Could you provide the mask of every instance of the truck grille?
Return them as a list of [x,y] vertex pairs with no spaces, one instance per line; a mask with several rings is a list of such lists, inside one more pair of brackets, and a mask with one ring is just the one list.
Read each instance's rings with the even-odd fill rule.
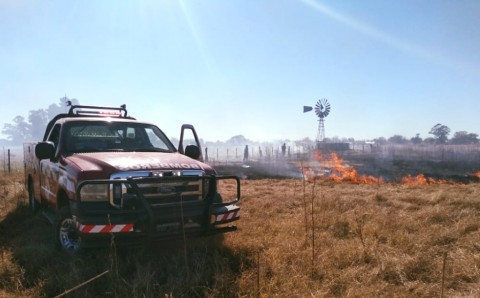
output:
[[[152,183],[139,183],[137,184],[140,191],[151,205],[173,202],[180,199],[184,201],[188,201],[201,200],[203,197],[203,192],[202,179],[194,181],[179,181]],[[130,189],[126,192],[133,194],[133,189]]]
[[[202,200],[205,194],[204,190],[209,189],[204,184],[208,183],[208,179],[202,179],[204,171],[195,171],[189,170],[187,171],[180,171],[172,172],[172,171],[158,172],[160,171],[152,172],[143,171],[139,172],[123,172],[112,174],[111,179],[144,178],[150,177],[153,179],[141,179],[135,180],[138,190],[152,206],[162,204],[172,203],[181,201],[185,202]],[[131,185],[122,184],[122,194],[127,194],[136,195],[136,192]],[[111,189],[111,203],[117,206],[119,202],[115,202],[115,197],[112,184]]]

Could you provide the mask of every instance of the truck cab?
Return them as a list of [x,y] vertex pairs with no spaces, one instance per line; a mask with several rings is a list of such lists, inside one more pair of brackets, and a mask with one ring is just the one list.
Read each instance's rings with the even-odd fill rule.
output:
[[[236,230],[232,222],[239,219],[240,180],[235,176],[221,176],[209,165],[203,162],[199,140],[193,125],[182,125],[178,149],[155,124],[139,121],[127,115],[126,107],[108,107],[72,105],[68,113],[57,115],[48,124],[43,140],[35,144],[25,144],[25,171],[30,207],[34,212],[41,207],[53,210],[55,215],[53,221],[57,247],[69,252],[75,252],[84,246],[108,244],[113,234],[119,243],[139,243],[186,237],[208,237]],[[235,191],[228,200],[220,193],[217,186],[220,181],[233,184]],[[187,130],[194,136],[193,144],[188,144],[184,137]]]

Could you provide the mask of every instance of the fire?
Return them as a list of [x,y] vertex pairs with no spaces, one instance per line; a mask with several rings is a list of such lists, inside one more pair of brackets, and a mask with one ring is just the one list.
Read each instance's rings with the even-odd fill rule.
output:
[[433,178],[425,178],[424,174],[420,174],[416,176],[414,176],[408,175],[402,178],[402,179],[401,183],[404,184],[414,186],[419,186],[433,184],[446,184],[447,182],[446,180],[440,179],[437,180]]
[[480,179],[480,171],[478,171],[474,173],[473,176],[478,177],[476,178]]
[[330,180],[335,181],[333,182],[347,181],[355,183],[364,184],[368,184],[383,183],[383,179],[374,177],[373,176],[359,175],[357,171],[353,167],[346,165],[344,161],[334,152],[330,154],[330,159],[333,164],[332,167],[332,173],[330,176]]
[[[311,182],[315,180],[319,180],[337,182],[349,182],[359,184],[383,184],[384,180],[380,177],[376,177],[364,175],[360,175],[355,168],[345,163],[343,159],[338,156],[335,152],[328,154],[323,154],[319,151],[315,151],[312,155],[315,161],[319,162],[321,165],[314,166],[315,170],[310,167],[306,167],[300,166],[305,180]],[[419,186],[437,184],[444,184],[449,183],[445,180],[426,177],[423,173],[415,176],[409,175],[403,177],[400,183],[411,186]],[[474,175],[480,179],[480,170],[472,175]]]
[[422,173],[418,175],[413,177],[414,176],[408,175],[403,177],[401,181],[402,184],[411,185],[428,185],[427,180]]
[[302,172],[305,180],[312,182],[315,179],[321,179],[326,181],[341,182],[349,182],[361,184],[366,184],[383,183],[383,179],[374,177],[373,176],[359,175],[357,171],[353,167],[346,165],[344,161],[334,152],[324,156],[319,151],[315,151],[313,154],[314,159],[323,165],[316,172],[310,168],[302,168]]

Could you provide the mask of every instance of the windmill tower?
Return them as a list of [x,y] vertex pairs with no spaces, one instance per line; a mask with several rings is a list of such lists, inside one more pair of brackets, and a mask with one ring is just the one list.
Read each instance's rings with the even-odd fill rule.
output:
[[[323,98],[323,99],[318,100],[315,106],[315,112],[316,114],[319,118],[319,123],[316,141],[317,145],[325,139],[325,131],[324,122],[330,111],[330,105],[327,99]],[[305,106],[304,105],[303,110],[304,113],[312,110],[314,108],[310,106]]]

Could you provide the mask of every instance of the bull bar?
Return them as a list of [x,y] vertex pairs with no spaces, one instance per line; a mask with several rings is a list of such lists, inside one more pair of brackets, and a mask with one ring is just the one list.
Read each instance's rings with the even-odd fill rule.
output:
[[[70,203],[72,215],[78,229],[84,239],[93,243],[115,232],[115,238],[124,243],[137,243],[143,239],[148,243],[152,241],[173,239],[187,237],[203,237],[237,230],[236,226],[227,224],[239,219],[239,208],[236,204],[240,199],[240,179],[235,176],[213,176],[150,177],[131,177],[123,179],[84,180],[77,185],[75,200]],[[128,186],[128,193],[122,193],[120,207],[113,204],[111,200],[107,202],[89,202],[82,201],[81,189],[90,184],[105,184],[110,189],[115,185],[123,185]],[[223,180],[234,180],[236,184],[236,198],[227,202],[219,202],[217,182]],[[149,197],[162,194],[147,194],[143,185],[172,185],[169,195],[173,200],[152,202]],[[200,187],[198,199],[185,199],[181,192],[183,187],[195,182],[199,182]]]

